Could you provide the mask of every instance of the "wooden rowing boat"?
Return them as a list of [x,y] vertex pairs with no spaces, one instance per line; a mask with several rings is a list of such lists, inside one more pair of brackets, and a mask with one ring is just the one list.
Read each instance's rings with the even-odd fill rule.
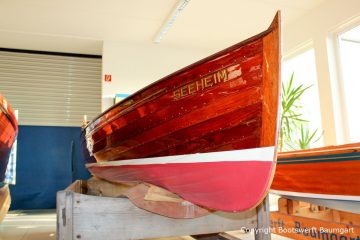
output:
[[271,25],[266,31],[182,69],[144,88],[115,105],[89,123],[83,131],[85,153],[89,152],[87,167],[93,175],[114,182],[124,183],[131,182],[146,182],[166,189],[195,204],[212,209],[226,211],[240,211],[250,209],[258,205],[267,193],[274,173],[276,163],[280,72],[280,14],[278,13]]
[[16,118],[13,110],[5,98],[0,93],[0,224],[7,213],[10,206],[10,194],[8,186],[3,184],[3,180],[4,181],[12,146],[16,138],[18,130],[18,126]]
[[10,105],[4,97],[0,94],[0,182],[4,182],[5,174],[7,167],[12,146],[16,138],[18,130],[18,126],[16,118],[13,110]]
[[289,198],[329,207],[340,210],[360,213],[360,143],[355,143],[351,144],[341,145],[305,150],[279,153],[278,158],[278,162],[274,180],[271,187],[273,193]]

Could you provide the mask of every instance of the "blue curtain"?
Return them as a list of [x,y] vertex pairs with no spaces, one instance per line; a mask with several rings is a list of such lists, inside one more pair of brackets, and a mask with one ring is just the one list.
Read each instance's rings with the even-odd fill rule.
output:
[[27,126],[19,126],[16,174],[16,185],[10,187],[12,201],[11,206],[11,210],[22,209],[47,209],[56,207],[56,192],[65,188],[77,179],[87,179],[91,176],[85,167],[81,153],[80,142],[80,137],[81,127],[61,127]]

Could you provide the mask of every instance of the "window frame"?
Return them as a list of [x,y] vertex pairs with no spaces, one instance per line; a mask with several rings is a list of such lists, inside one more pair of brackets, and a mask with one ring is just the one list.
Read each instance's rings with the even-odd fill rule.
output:
[[360,26],[360,18],[356,18],[338,27],[333,31],[329,33],[327,41],[328,47],[329,56],[328,57],[330,73],[332,89],[332,96],[334,104],[333,107],[337,117],[335,122],[336,128],[337,142],[342,144],[351,142],[350,135],[349,117],[349,113],[344,106],[347,105],[345,89],[344,82],[344,71],[342,66],[341,53],[340,40],[340,36],[345,33],[356,27]]

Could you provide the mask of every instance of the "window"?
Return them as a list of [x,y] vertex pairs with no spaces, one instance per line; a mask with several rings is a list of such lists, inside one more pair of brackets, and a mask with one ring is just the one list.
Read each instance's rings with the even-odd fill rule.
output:
[[359,92],[360,86],[360,26],[358,26],[338,36],[340,55],[340,63],[341,71],[342,75],[341,82],[343,88],[343,92],[341,94],[343,103],[345,118],[346,126],[347,124],[348,137],[347,141],[352,142],[360,142],[360,112],[357,110],[360,102],[360,96]]
[[291,77],[292,73],[294,73],[293,85],[298,86],[302,84],[306,87],[307,86],[312,86],[306,90],[301,99],[302,109],[298,111],[302,113],[302,118],[308,120],[309,122],[305,124],[311,133],[317,129],[317,133],[314,140],[320,138],[317,142],[311,143],[309,147],[313,148],[315,147],[319,147],[323,145],[322,134],[321,118],[319,98],[318,90],[317,77],[314,49],[310,49],[295,56],[285,60],[283,64],[282,76],[282,80],[285,84],[288,83]]

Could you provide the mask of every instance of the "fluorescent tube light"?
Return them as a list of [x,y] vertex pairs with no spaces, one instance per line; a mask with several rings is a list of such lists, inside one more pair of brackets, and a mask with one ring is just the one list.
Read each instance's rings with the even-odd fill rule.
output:
[[174,23],[176,19],[190,1],[191,0],[179,0],[175,7],[169,16],[166,21],[162,26],[159,31],[154,38],[153,42],[155,43],[159,43],[172,26]]

